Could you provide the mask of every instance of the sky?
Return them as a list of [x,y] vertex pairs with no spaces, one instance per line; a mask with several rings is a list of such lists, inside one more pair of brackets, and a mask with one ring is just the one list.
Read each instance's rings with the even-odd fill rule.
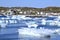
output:
[[31,7],[42,8],[50,6],[52,6],[55,7],[53,6],[60,7],[60,0],[0,0],[0,6],[7,7]]

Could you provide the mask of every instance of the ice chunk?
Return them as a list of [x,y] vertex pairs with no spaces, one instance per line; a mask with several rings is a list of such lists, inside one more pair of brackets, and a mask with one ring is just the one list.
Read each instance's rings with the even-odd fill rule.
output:
[[0,26],[2,28],[6,28],[7,24],[5,23],[1,23]]
[[48,35],[52,35],[54,32],[54,30],[46,29],[42,28],[44,29],[40,29],[28,28],[23,28],[25,29],[21,28],[23,29],[18,29],[18,31],[19,35],[23,35],[24,37],[24,35],[33,36],[40,37],[44,37]]
[[42,19],[42,25],[46,25],[46,20],[44,19]]
[[37,24],[34,22],[27,22],[26,24],[30,29],[32,27],[37,28],[38,24]]

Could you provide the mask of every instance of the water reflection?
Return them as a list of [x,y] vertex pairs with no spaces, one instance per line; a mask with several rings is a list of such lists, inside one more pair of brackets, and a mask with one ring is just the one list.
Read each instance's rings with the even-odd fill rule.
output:
[[21,36],[20,34],[20,40],[50,40],[52,38],[48,37],[36,37],[26,36],[26,35],[22,37]]

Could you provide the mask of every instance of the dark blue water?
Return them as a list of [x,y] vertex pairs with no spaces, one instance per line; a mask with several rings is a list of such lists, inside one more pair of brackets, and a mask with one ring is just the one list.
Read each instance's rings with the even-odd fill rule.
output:
[[[31,19],[33,20],[21,20],[17,22],[19,23],[13,24],[9,24],[5,27],[7,28],[0,28],[0,40],[60,40],[60,35],[56,35],[51,37],[52,38],[41,37],[43,38],[37,37],[19,37],[23,35],[19,35],[18,30],[19,29],[24,28],[28,28],[28,27],[24,22],[30,21],[34,21],[38,23],[36,24],[40,24],[39,20],[41,19],[35,20]],[[43,27],[47,29],[56,29],[60,28],[60,27],[56,26],[44,25],[38,25],[37,29],[40,29],[38,28]],[[47,17],[46,20],[54,20],[56,18]],[[5,17],[5,16],[4,15],[4,17]]]

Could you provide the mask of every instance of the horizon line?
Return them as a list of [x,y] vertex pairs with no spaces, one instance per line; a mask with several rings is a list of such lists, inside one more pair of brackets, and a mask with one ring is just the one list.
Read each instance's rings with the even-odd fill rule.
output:
[[40,7],[35,7],[23,6],[0,6],[1,7],[10,7],[8,8],[15,7],[24,7],[35,8],[41,8],[52,7],[60,7],[60,6],[52,6]]

